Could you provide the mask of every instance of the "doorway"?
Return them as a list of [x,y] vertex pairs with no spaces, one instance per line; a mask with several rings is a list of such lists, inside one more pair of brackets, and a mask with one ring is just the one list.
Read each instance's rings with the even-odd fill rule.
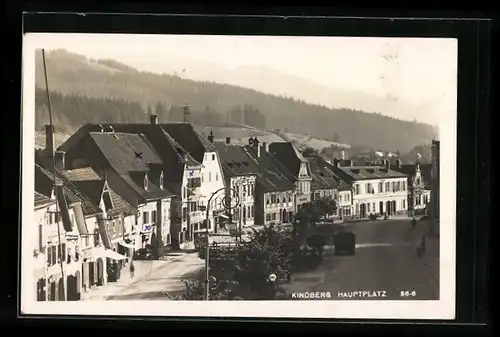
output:
[[366,216],[366,205],[364,204],[360,204],[360,218],[365,218]]

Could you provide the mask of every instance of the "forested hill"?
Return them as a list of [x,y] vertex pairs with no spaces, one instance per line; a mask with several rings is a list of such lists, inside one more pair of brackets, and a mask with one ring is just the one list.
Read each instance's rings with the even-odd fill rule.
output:
[[[182,104],[189,104],[194,115],[189,118],[194,122],[207,125],[214,124],[225,124],[230,120],[247,124],[260,128],[288,130],[290,132],[313,135],[319,138],[356,145],[368,145],[373,148],[391,151],[410,151],[416,144],[427,143],[438,133],[434,128],[426,124],[398,120],[375,113],[367,113],[345,109],[331,109],[294,99],[270,95],[253,90],[229,85],[188,80],[174,75],[141,72],[113,60],[92,60],[80,55],[70,53],[64,50],[58,50],[47,53],[47,66],[50,89],[63,95],[105,99],[109,102],[118,102],[106,111],[96,111],[91,108],[75,107],[73,112],[60,110],[60,120],[71,129],[77,129],[83,122],[105,122],[112,121],[132,122],[147,119],[145,114],[150,104],[153,108],[158,105],[157,113],[161,121],[178,120],[182,114]],[[36,83],[39,88],[45,89],[41,52],[36,53]],[[44,118],[38,118],[39,124]]]

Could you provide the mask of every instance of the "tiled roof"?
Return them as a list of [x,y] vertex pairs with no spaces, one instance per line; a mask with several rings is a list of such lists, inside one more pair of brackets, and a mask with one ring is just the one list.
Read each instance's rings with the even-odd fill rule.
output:
[[225,177],[239,176],[246,175],[255,175],[259,173],[259,170],[255,163],[248,155],[243,146],[235,145],[230,145],[220,142],[216,142],[215,145],[219,154]]
[[65,177],[71,181],[75,182],[78,181],[83,181],[102,180],[102,178],[90,167],[82,167],[84,168],[80,168],[68,170],[63,170],[62,173]]
[[202,166],[190,154],[163,129],[161,125],[144,123],[114,123],[110,124],[87,124],[83,126],[64,143],[59,149],[67,151],[71,149],[74,145],[87,134],[91,132],[100,132],[102,130],[110,131],[135,134],[143,134],[161,159],[163,163],[164,177],[164,184],[168,189],[177,194],[181,194],[181,188],[182,178],[184,171],[184,164],[191,166]]
[[338,179],[332,171],[328,168],[328,163],[321,158],[317,156],[309,157],[307,159],[309,166],[311,170],[312,179],[311,186],[314,189],[334,189],[338,188],[340,184]]
[[195,160],[201,163],[203,162],[204,154],[207,152],[215,152],[216,150],[215,146],[197,130],[189,123],[168,123],[164,124],[158,124],[185,149],[192,155]]
[[[103,212],[100,208],[92,203],[88,196],[86,196],[73,184],[68,180],[58,171],[56,171],[56,180],[63,184],[63,189],[69,204],[77,202],[81,202],[83,214],[87,216],[94,215]],[[35,191],[36,191],[48,197],[52,195],[54,182],[54,175],[45,168],[40,165],[35,163]]]
[[403,173],[394,170],[379,166],[354,166],[350,167],[341,167],[336,169],[335,173],[339,173],[343,175],[342,179],[350,180],[350,181],[374,179],[402,178],[407,177],[407,175]]
[[244,148],[247,153],[259,169],[259,176],[256,183],[260,184],[265,191],[279,191],[295,189],[295,185],[293,182],[294,177],[275,159],[267,152],[262,147],[260,153],[260,157],[258,157],[257,147],[255,146],[246,145]]
[[299,153],[291,142],[277,142],[269,144],[269,152],[285,166],[294,176],[294,177],[298,177],[301,163],[305,160],[301,154]]
[[109,133],[91,132],[90,136],[94,141],[113,168],[119,172],[136,172],[141,171],[145,172],[150,170],[150,164],[162,164],[160,157],[148,143],[143,135],[126,133]]
[[35,191],[34,194],[34,204],[35,208],[42,207],[55,203],[55,200],[52,200],[48,197],[42,194]]

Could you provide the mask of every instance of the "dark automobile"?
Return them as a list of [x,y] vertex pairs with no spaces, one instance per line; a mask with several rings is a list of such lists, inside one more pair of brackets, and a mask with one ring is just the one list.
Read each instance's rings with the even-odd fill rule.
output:
[[355,253],[355,246],[356,242],[355,238],[355,234],[354,234],[350,232],[338,232],[334,237],[334,241],[335,255],[354,255]]

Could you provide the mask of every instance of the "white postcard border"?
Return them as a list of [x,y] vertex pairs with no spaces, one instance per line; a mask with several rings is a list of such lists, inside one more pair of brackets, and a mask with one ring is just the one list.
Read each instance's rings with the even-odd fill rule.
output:
[[[152,316],[257,317],[282,318],[331,318],[354,319],[455,319],[456,259],[456,141],[457,113],[442,114],[439,126],[440,154],[440,277],[440,300],[436,301],[310,301],[182,301],[131,301],[123,302],[101,301],[51,302],[37,302],[34,296],[34,283],[32,269],[32,251],[29,244],[37,231],[31,226],[34,215],[34,153],[35,135],[34,131],[35,91],[35,50],[47,47],[45,42],[57,40],[58,36],[69,35],[61,33],[30,33],[24,35],[23,44],[22,87],[22,112],[21,116],[22,132],[22,235],[20,239],[22,247],[20,284],[21,288],[20,309],[22,315],[107,315]],[[457,39],[446,39],[454,40],[458,58]]]

